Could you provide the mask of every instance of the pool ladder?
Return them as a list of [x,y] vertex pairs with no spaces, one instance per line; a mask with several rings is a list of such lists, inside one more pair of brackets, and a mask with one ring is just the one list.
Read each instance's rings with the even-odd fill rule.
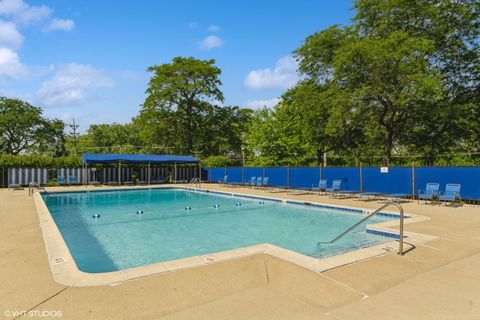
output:
[[196,187],[194,188],[199,188],[201,186],[201,182],[199,178],[192,178],[188,184],[188,187],[193,189],[194,185]]
[[383,205],[377,209],[367,215],[362,219],[350,227],[335,238],[333,240],[325,242],[319,242],[316,244],[329,244],[333,243],[337,241],[349,233],[356,227],[365,221],[369,219],[378,213],[382,210],[390,206],[395,206],[399,211],[400,215],[399,242],[399,246],[398,255],[404,255],[403,245],[404,241],[404,212],[403,208],[399,203],[395,202],[388,202]]
[[34,188],[35,189],[39,189],[43,190],[44,193],[48,195],[48,193],[46,189],[42,186],[39,184],[34,182],[30,182],[29,185],[29,195],[33,195]]

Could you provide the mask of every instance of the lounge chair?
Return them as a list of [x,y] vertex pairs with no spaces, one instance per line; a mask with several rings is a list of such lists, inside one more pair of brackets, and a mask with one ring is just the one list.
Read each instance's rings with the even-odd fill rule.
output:
[[89,181],[89,184],[95,186],[99,186],[102,184],[98,181],[94,180],[93,181]]
[[249,184],[249,186],[254,187],[256,184],[257,178],[256,176],[252,176],[250,179]]
[[425,190],[419,190],[418,195],[418,201],[419,203],[420,199],[425,200],[425,204],[428,200],[432,201],[439,197],[439,183],[427,183],[426,188]]
[[370,191],[372,192],[365,192],[359,193],[359,196],[362,198],[366,198],[367,202],[369,200],[374,200],[386,195],[386,193],[382,192]]
[[151,184],[157,184],[164,183],[166,182],[166,178],[162,176],[161,176],[157,178],[156,176],[152,176],[151,180],[150,181]]
[[269,177],[263,177],[263,181],[261,186],[265,188],[269,187],[268,186]]
[[117,186],[120,184],[116,181],[110,181],[106,183],[107,185],[112,186]]
[[326,191],[327,187],[327,180],[325,179],[320,179],[319,182],[318,187],[312,187],[311,190],[314,191],[322,192]]
[[137,180],[137,185],[146,185],[146,181],[142,180]]
[[324,189],[326,190],[324,191],[331,193],[335,193],[340,191],[341,183],[343,181],[339,180],[333,180],[332,185],[332,187]]
[[133,185],[134,184],[133,181],[124,181],[123,184],[126,185]]
[[256,182],[256,187],[262,187],[263,183],[263,177],[257,177]]
[[461,185],[459,184],[447,184],[445,188],[445,192],[444,193],[440,193],[439,198],[440,201],[448,202],[446,201],[454,202],[459,201],[460,203],[461,199],[460,195]]
[[77,185],[78,182],[77,177],[78,176],[73,175],[75,176],[70,176],[69,179],[69,185]]
[[66,178],[64,176],[61,176],[57,177],[57,182],[59,186],[65,186],[66,182]]
[[218,183],[221,184],[227,184],[228,179],[228,175],[224,175],[223,180],[218,180]]
[[408,198],[412,196],[411,194],[401,193],[396,193],[388,194],[388,193],[384,195],[384,197],[391,200],[392,201],[399,202],[399,200],[409,200]]
[[8,185],[8,189],[17,190],[22,190],[24,189],[21,184],[13,183]]

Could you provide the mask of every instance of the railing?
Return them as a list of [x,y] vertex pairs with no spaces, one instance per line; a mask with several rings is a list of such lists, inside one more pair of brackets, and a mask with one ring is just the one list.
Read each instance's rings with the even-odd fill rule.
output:
[[199,188],[201,186],[201,182],[199,178],[192,178],[188,184],[188,188],[193,188],[194,185],[196,187],[194,188]]
[[48,193],[46,189],[44,187],[37,183],[31,182],[29,184],[29,195],[33,194],[33,190],[35,189],[39,189],[43,190],[48,196]]
[[387,207],[394,206],[398,208],[400,214],[400,218],[399,241],[399,246],[398,255],[404,255],[403,245],[404,231],[404,211],[401,205],[395,202],[388,202],[370,213],[362,219],[343,232],[338,236],[332,240],[327,242],[318,242],[318,244],[329,244],[333,243],[337,241],[349,233],[356,227],[365,221],[369,219]]

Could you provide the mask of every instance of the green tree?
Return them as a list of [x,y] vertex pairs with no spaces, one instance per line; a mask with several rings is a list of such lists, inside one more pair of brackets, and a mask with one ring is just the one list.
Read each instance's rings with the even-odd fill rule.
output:
[[424,39],[430,41],[432,48],[428,60],[429,66],[437,71],[443,85],[445,93],[437,103],[427,105],[423,108],[417,108],[416,119],[408,125],[411,129],[408,149],[427,154],[427,163],[432,164],[438,154],[452,149],[479,148],[480,144],[478,139],[480,110],[480,9],[480,2],[476,0],[440,1],[418,0],[388,0],[384,1],[368,0],[357,0],[355,3],[356,15],[353,21],[360,33],[375,37],[385,38],[400,31],[416,39]]
[[39,152],[48,153],[55,156],[59,156],[65,154],[64,145],[65,140],[64,131],[64,123],[59,120],[50,120],[43,117],[41,109],[21,100],[4,97],[0,97],[0,144],[2,151],[7,154],[17,155],[23,153],[32,153]]
[[80,136],[77,143],[77,149],[81,152],[91,152],[106,153],[111,152],[134,153],[139,151],[137,147],[141,144],[137,129],[134,123],[122,124],[115,123],[111,124],[99,124],[91,125],[85,134]]
[[256,110],[253,116],[250,129],[246,137],[246,142],[250,160],[248,164],[259,165],[303,165],[308,164],[309,154],[308,142],[304,138],[302,134],[302,127],[301,114],[290,104],[279,103],[273,110],[266,108]]
[[190,153],[195,152],[196,140],[204,123],[205,115],[211,113],[214,104],[223,102],[223,95],[220,89],[221,82],[219,76],[221,72],[219,68],[215,66],[215,60],[198,60],[192,57],[185,58],[176,56],[171,63],[151,67],[147,70],[153,73],[147,91],[147,97],[144,103],[139,120],[148,131],[147,136],[152,139],[159,140],[159,135],[166,134],[168,141],[176,143],[181,152]]

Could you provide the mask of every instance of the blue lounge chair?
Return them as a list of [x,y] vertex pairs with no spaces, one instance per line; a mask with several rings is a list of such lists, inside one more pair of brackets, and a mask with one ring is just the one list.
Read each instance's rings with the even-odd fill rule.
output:
[[439,183],[427,183],[426,188],[425,190],[419,190],[418,195],[418,200],[423,199],[421,200],[425,200],[425,204],[428,200],[432,201],[439,197]]
[[446,202],[447,201],[455,202],[458,201],[460,202],[461,200],[460,194],[461,186],[460,184],[447,184],[445,188],[445,193],[441,193],[439,196],[439,200]]
[[252,176],[250,179],[249,186],[254,187],[256,184],[256,178],[257,180],[256,176]]
[[319,193],[323,191],[326,191],[327,187],[327,180],[325,179],[320,179],[319,182],[318,187],[312,187],[312,191],[318,191]]
[[258,187],[262,187],[263,183],[263,177],[257,177],[256,182],[256,186]]
[[410,196],[411,198],[412,196],[411,194],[401,193],[388,193],[384,195],[384,197],[391,200],[392,201],[398,202],[402,200],[404,200],[408,201]]
[[57,182],[59,186],[65,186],[66,182],[66,178],[64,176],[61,176],[57,177]]
[[341,184],[342,180],[333,180],[331,188],[326,188],[325,190],[330,193],[335,193],[339,191],[340,191]]
[[269,177],[264,177],[263,180],[262,187],[266,187],[264,188],[268,187],[268,185]]
[[219,180],[218,183],[223,184],[227,184],[228,179],[228,175],[225,175],[223,178],[223,180]]
[[70,176],[69,179],[69,185],[77,185],[78,182],[77,177],[78,176],[73,175],[75,176]]

